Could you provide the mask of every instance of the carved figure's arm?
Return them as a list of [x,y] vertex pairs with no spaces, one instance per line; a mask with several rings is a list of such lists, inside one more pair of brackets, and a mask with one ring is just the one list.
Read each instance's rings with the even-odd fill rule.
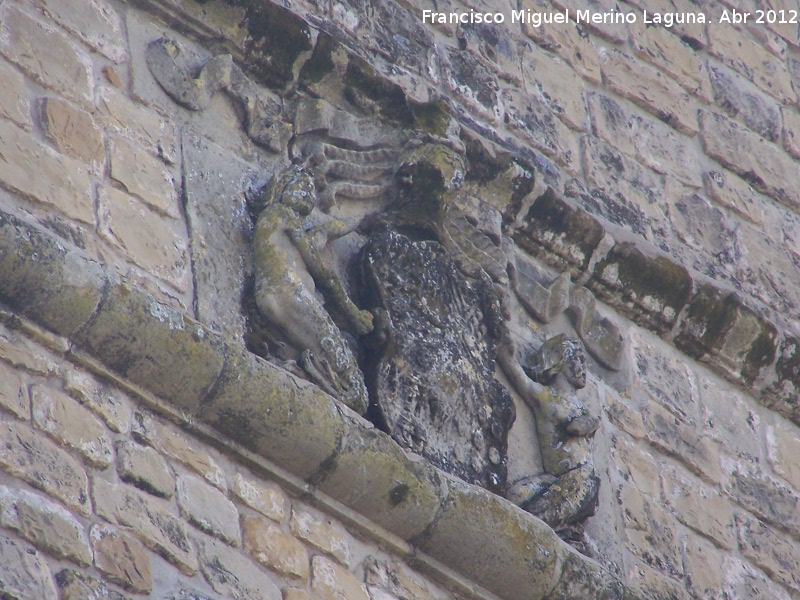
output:
[[301,254],[309,272],[327,300],[335,304],[346,316],[357,334],[362,335],[369,333],[373,329],[372,314],[368,311],[362,311],[353,303],[336,273],[325,264],[312,237],[299,226],[288,231],[291,240]]

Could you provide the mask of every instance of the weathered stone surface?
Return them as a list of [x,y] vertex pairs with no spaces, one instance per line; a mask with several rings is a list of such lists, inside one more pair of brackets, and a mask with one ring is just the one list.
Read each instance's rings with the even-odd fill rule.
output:
[[124,440],[117,445],[117,470],[122,480],[132,484],[141,489],[157,496],[165,498],[171,498],[175,490],[175,478],[163,457],[151,447],[143,446],[129,440]]
[[137,540],[126,533],[104,524],[97,523],[93,526],[90,533],[95,565],[109,580],[118,584],[131,591],[138,593],[149,593],[153,586],[150,558],[144,546]]
[[98,106],[95,117],[107,132],[112,132],[137,144],[169,163],[175,163],[178,158],[178,133],[174,124],[156,112],[130,100],[122,93],[104,85],[98,92]]
[[515,232],[514,239],[518,245],[533,255],[537,256],[563,270],[569,270],[574,276],[584,271],[605,234],[599,222],[585,212],[572,206],[552,191],[548,191],[534,201],[524,219],[522,227]]
[[106,583],[72,569],[64,569],[57,574],[55,579],[61,592],[61,600],[129,600],[131,599],[108,587]]
[[621,429],[632,437],[637,440],[643,439],[647,432],[640,412],[636,410],[622,401],[609,395],[606,395],[605,410],[610,420]]
[[648,432],[647,439],[667,453],[674,455],[688,466],[693,472],[714,482],[720,481],[721,477],[719,451],[715,443],[706,438],[699,435],[694,429],[687,426],[678,419],[655,402],[649,401],[642,409],[645,424]]
[[700,598],[717,598],[723,586],[724,579],[723,564],[723,554],[712,544],[697,535],[689,535],[685,544],[687,587],[694,596]]
[[796,107],[781,107],[781,113],[783,120],[783,140],[784,148],[795,158],[800,158],[800,113]]
[[800,405],[797,400],[800,396],[800,340],[794,336],[786,335],[780,347],[780,352],[775,369],[778,380],[767,388],[761,396],[761,402],[766,406],[773,408],[796,423],[800,421]]
[[659,333],[669,331],[675,323],[680,312],[688,301],[692,290],[692,280],[687,270],[664,256],[650,257],[645,255],[630,242],[623,242],[615,245],[603,259],[597,263],[588,286],[599,298],[626,313],[636,322]]
[[800,453],[800,437],[795,430],[779,424],[777,427],[767,426],[766,433],[767,449],[769,460],[775,472],[782,477],[795,489],[800,489],[800,467],[795,459]]
[[275,523],[261,517],[244,515],[241,519],[243,546],[248,553],[256,560],[272,570],[287,576],[307,581],[309,576],[309,553],[302,543],[290,534],[285,532]]
[[226,496],[197,477],[189,475],[179,476],[177,483],[177,502],[190,523],[199,529],[232,545],[237,546],[241,544],[241,537],[239,527],[239,513],[235,506]]
[[642,494],[632,485],[625,485],[620,489],[619,494],[628,545],[632,552],[648,564],[674,576],[683,576],[683,568],[680,539],[678,533],[678,525],[674,518],[653,500]]
[[734,556],[728,555],[723,562],[723,574],[724,580],[721,592],[731,598],[745,597],[768,598],[778,600],[788,600],[792,597],[783,587],[770,581],[763,572]]
[[740,549],[743,555],[748,558],[779,582],[794,590],[800,590],[800,583],[797,578],[797,574],[800,569],[800,550],[795,542],[789,540],[779,533],[773,530],[747,515],[738,514],[736,518]]
[[351,554],[350,549],[351,541],[346,531],[340,526],[327,519],[319,517],[306,510],[293,508],[290,523],[290,530],[297,537],[303,540],[311,546],[331,556],[347,567],[351,567]]
[[592,125],[594,133],[619,150],[634,157],[658,173],[671,175],[690,186],[700,187],[702,183],[699,168],[700,154],[692,139],[680,134],[660,121],[642,116],[625,108],[610,97],[596,93],[588,94],[589,111],[592,117]]
[[197,540],[200,568],[205,578],[216,592],[228,598],[235,598],[239,600],[280,600],[281,592],[268,576],[244,556],[224,545],[210,538],[203,537]]
[[111,430],[117,433],[126,433],[130,431],[133,411],[132,401],[121,391],[105,383],[101,383],[91,375],[79,369],[64,366],[59,370],[64,379],[64,389],[75,396],[85,406],[99,416]]
[[83,526],[76,518],[60,505],[43,496],[22,490],[0,486],[0,526],[11,529],[43,551],[59,558],[65,558],[87,568],[92,562],[92,552]]
[[[702,99],[709,99],[710,94],[708,76],[705,66],[695,51],[679,37],[673,34],[671,28],[649,25],[638,19],[637,22],[628,26],[632,46],[635,54],[651,64],[660,71],[668,74],[684,89]],[[653,14],[652,9],[649,14]]]
[[82,51],[65,35],[52,26],[34,19],[14,5],[3,5],[0,11],[0,52],[41,84],[67,97],[85,105],[91,105],[93,90],[93,69],[89,57]]
[[366,587],[359,579],[336,563],[322,556],[316,556],[312,558],[311,589],[324,600],[370,600]]
[[718,204],[731,210],[748,221],[758,224],[762,222],[762,211],[760,210],[756,192],[743,180],[732,173],[725,171],[705,171],[703,177],[706,191],[709,197]]
[[735,545],[733,513],[731,503],[717,491],[680,473],[677,469],[665,470],[663,477],[664,497],[679,521],[714,541],[720,547],[731,551]]
[[282,490],[276,486],[249,478],[237,472],[233,479],[231,490],[243,503],[267,517],[279,523],[283,521],[288,499]]
[[586,174],[586,182],[590,193],[569,192],[580,198],[583,206],[589,211],[622,226],[647,239],[659,242],[665,235],[668,228],[668,219],[661,200],[665,192],[665,177],[615,149],[603,141],[592,136],[584,136],[581,146],[581,158]]
[[185,465],[205,478],[210,483],[223,491],[227,488],[226,478],[221,468],[215,459],[202,449],[195,449],[190,439],[184,435],[175,431],[147,413],[137,412],[134,416],[135,422],[133,428],[134,437],[152,447],[167,457],[175,460]]
[[414,461],[387,435],[377,430],[363,428],[360,422],[351,422],[346,445],[341,451],[319,485],[319,489],[405,540],[409,540],[423,532],[434,519],[441,502],[440,476],[430,464],[424,461]]
[[110,177],[123,185],[125,189],[162,215],[174,218],[179,218],[178,199],[172,174],[164,167],[163,163],[146,152],[121,139],[112,139],[109,143]]
[[[470,575],[471,580],[502,597],[513,598],[541,598],[549,592],[560,570],[565,550],[563,543],[550,528],[541,521],[504,500],[479,488],[454,481],[448,481],[449,494],[437,519],[418,543],[419,548],[450,567]],[[512,578],[505,576],[509,571],[519,575]],[[473,539],[476,543],[463,543]]]
[[481,331],[491,324],[492,303],[496,301],[492,290],[470,283],[446,255],[443,247],[433,242],[414,242],[396,232],[382,232],[373,236],[362,251],[361,260],[364,284],[362,290],[365,304],[373,313],[385,311],[389,320],[386,344],[381,351],[374,353],[376,360],[365,369],[365,378],[376,391],[378,413],[381,424],[397,443],[427,458],[440,468],[465,480],[498,492],[505,487],[507,463],[507,433],[514,419],[512,400],[506,389],[493,378],[495,339]]
[[[576,2],[569,2],[565,0],[556,0],[552,3],[563,12],[565,9],[569,9],[572,17],[576,10],[588,11],[590,14],[595,13],[632,12],[629,10],[623,10],[622,7],[618,6],[611,0],[579,0]],[[615,44],[619,44],[625,42],[627,38],[626,25],[616,23],[604,22],[598,19],[599,23],[589,22],[585,24],[586,28]]]
[[0,184],[40,203],[56,209],[68,217],[90,224],[94,224],[94,215],[92,193],[87,171],[85,166],[82,162],[69,157],[60,155],[47,146],[43,145],[26,133],[7,121],[0,121],[0,152],[5,158],[0,164]]
[[184,523],[174,515],[164,501],[145,494],[130,486],[122,484],[111,484],[99,478],[94,478],[93,495],[97,514],[110,522],[131,528],[146,546],[173,564],[186,575],[191,575],[197,571],[198,564]]
[[303,381],[253,355],[237,345],[228,345],[226,367],[214,392],[202,414],[202,419],[247,448],[293,471],[295,475],[304,479],[312,476],[337,451],[344,432],[344,420],[334,400],[312,384]]
[[753,410],[752,400],[731,386],[721,382],[712,377],[701,375],[699,379],[701,406],[702,434],[724,447],[729,454],[753,460],[760,460],[762,453],[760,434],[762,423],[758,411]]
[[21,419],[26,420],[30,417],[30,401],[28,395],[27,389],[24,385],[22,376],[3,363],[0,363],[0,407]]
[[91,515],[91,506],[89,500],[88,481],[83,467],[67,453],[48,440],[25,425],[10,423],[0,423],[2,433],[0,447],[0,466],[7,472],[26,481],[85,516]]
[[23,76],[14,68],[4,61],[0,61],[0,78],[4,83],[0,96],[0,116],[9,119],[22,128],[29,131],[32,126],[29,97]]
[[727,495],[765,521],[796,533],[800,532],[800,513],[797,509],[800,505],[800,497],[797,493],[773,478],[766,475],[759,467],[747,461],[734,461],[726,458],[723,465],[726,477],[723,483],[723,489]]
[[469,110],[492,124],[499,124],[502,113],[502,104],[500,100],[500,86],[494,74],[471,52],[451,49],[442,58],[445,62],[445,75],[444,79],[453,93],[467,106]]
[[746,81],[722,67],[709,65],[709,72],[715,103],[727,116],[744,121],[745,125],[752,131],[772,142],[777,142],[781,134],[781,114],[778,103],[774,100],[765,96]]
[[743,304],[735,294],[725,292],[705,284],[691,300],[679,334],[675,340],[675,345],[694,358],[709,357],[711,363],[733,378],[752,384],[760,375],[763,368],[771,364],[775,357],[777,346],[777,331],[775,327]]
[[95,51],[99,52],[117,64],[124,62],[127,58],[127,53],[123,39],[120,17],[114,8],[108,3],[103,0],[91,0],[78,6],[74,5],[68,0],[36,0],[35,4],[43,9],[44,13],[80,39]]
[[31,387],[31,394],[33,421],[34,426],[46,432],[56,440],[77,451],[92,465],[102,468],[109,466],[113,460],[113,452],[111,439],[105,428],[91,413],[72,398],[54,389],[38,384]]
[[105,148],[103,142],[103,132],[95,123],[90,114],[59,98],[48,97],[42,100],[41,110],[43,126],[48,139],[60,153],[80,160],[91,166],[95,174],[101,174],[105,163]]
[[[599,84],[601,80],[601,74],[599,57],[597,49],[583,29],[573,24],[544,24],[539,27],[523,22],[521,31],[544,49],[554,53],[570,64],[579,75],[592,83]],[[543,13],[551,13],[556,11],[549,3],[542,0],[523,0],[519,5],[519,9]]]
[[47,377],[58,376],[60,372],[60,367],[57,363],[58,358],[24,335],[17,331],[0,325],[0,360],[12,366],[21,377],[25,373]]
[[769,143],[756,134],[749,131],[722,115],[701,110],[701,137],[707,155],[715,159],[748,181],[753,187],[791,207],[800,207],[800,176],[796,175],[793,159],[776,146]]
[[690,596],[681,583],[668,577],[658,570],[643,563],[634,562],[628,567],[627,578],[629,584],[643,596],[649,600],[689,600]]
[[683,133],[693,137],[698,131],[697,118],[689,95],[680,86],[665,75],[618,51],[617,50],[601,52],[601,66],[605,83],[610,90],[623,96]]
[[583,83],[578,75],[566,64],[549,56],[534,47],[525,51],[525,58],[522,62],[522,72],[524,84],[531,93],[540,95],[544,100],[566,125],[575,130],[582,131],[588,127],[586,105],[583,93]]
[[10,538],[0,535],[0,562],[3,566],[3,574],[0,578],[0,592],[11,600],[58,600],[58,594],[53,584],[51,573],[43,557],[37,552]]
[[613,436],[612,457],[618,471],[625,480],[642,492],[655,499],[660,498],[659,471],[658,464],[651,454],[642,449],[638,446],[627,441],[621,436]]
[[565,558],[558,583],[553,591],[547,596],[547,600],[568,600],[582,598],[601,598],[605,600],[644,600],[644,598],[626,586],[616,577],[596,563],[588,561],[576,553],[568,553]]
[[191,411],[196,409],[221,372],[223,360],[219,339],[203,326],[128,284],[123,283],[109,288],[94,320],[75,337],[75,342],[95,356],[102,356],[105,365],[157,395],[170,400],[175,406]]
[[100,186],[98,190],[98,218],[101,236],[112,244],[120,246],[132,261],[150,273],[168,281],[180,290],[186,290],[190,280],[188,248],[184,226],[180,221],[163,217],[135,198],[119,190],[106,186]]
[[310,593],[304,589],[298,588],[293,588],[284,588],[283,593],[282,600],[314,600]]
[[709,45],[709,52],[743,75],[757,86],[782,102],[794,103],[798,100],[791,83],[791,78],[786,68],[779,59],[772,55],[762,46],[750,39],[734,28],[716,27],[708,27]]
[[422,580],[407,566],[396,560],[380,560],[374,556],[368,556],[364,561],[364,580],[370,592],[371,600],[379,600],[380,596],[375,597],[375,587],[381,587],[388,599],[399,598],[407,598],[411,600],[434,600],[440,597],[436,590],[432,588],[430,582]]
[[[244,335],[245,326],[242,315],[241,298],[249,271],[247,263],[238,268],[231,268],[232,265],[240,265],[240,257],[250,252],[252,225],[246,206],[243,192],[256,175],[252,168],[235,155],[200,137],[187,132],[184,136],[182,148],[184,164],[187,168],[185,178],[186,208],[189,226],[194,284],[198,319],[217,330],[238,338]],[[230,290],[229,294],[218,294],[219,289]]]

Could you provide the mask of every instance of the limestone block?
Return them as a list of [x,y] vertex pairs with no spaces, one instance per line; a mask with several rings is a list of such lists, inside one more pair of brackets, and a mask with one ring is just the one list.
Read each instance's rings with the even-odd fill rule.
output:
[[[668,74],[685,90],[703,100],[710,100],[710,90],[708,74],[704,65],[693,48],[683,42],[683,40],[670,29],[658,26],[647,25],[641,19],[628,26],[631,44],[635,55],[648,62],[660,71]],[[650,9],[649,14],[654,14]]]
[[676,469],[666,469],[663,475],[664,497],[679,521],[709,538],[718,546],[731,551],[736,545],[732,504],[716,490],[686,475],[682,474]]
[[766,526],[745,514],[737,514],[736,520],[738,531],[740,549],[743,555],[751,560],[780,583],[793,590],[800,590],[800,583],[797,579],[797,574],[800,569],[800,549],[796,541],[790,540],[773,529]]
[[800,495],[777,480],[767,475],[756,465],[750,461],[725,459],[723,466],[725,474],[723,489],[728,496],[766,522],[796,533],[800,532]]
[[142,542],[149,548],[173,564],[184,574],[191,575],[197,571],[198,563],[184,523],[172,513],[166,502],[143,493],[130,486],[123,484],[111,484],[98,477],[93,481],[93,496],[97,514],[110,522],[131,528]]
[[311,546],[329,555],[348,568],[352,567],[350,547],[352,542],[347,533],[342,527],[323,517],[317,516],[306,510],[293,508],[290,523],[291,533]]
[[729,454],[740,457],[758,460],[762,454],[760,433],[762,426],[760,411],[754,410],[752,402],[747,396],[731,386],[706,375],[701,375],[698,379],[701,403],[702,432],[704,436],[713,440],[724,446]]
[[241,544],[241,537],[239,527],[239,513],[235,506],[226,496],[197,477],[190,475],[179,476],[177,483],[177,498],[178,504],[190,523],[199,529],[232,545],[237,546]]
[[731,210],[745,219],[758,225],[762,222],[763,215],[757,193],[745,181],[734,174],[723,170],[724,171],[707,171],[703,173],[706,192],[710,198],[720,205]]
[[188,245],[183,223],[179,220],[167,218],[150,209],[147,205],[122,191],[106,186],[100,186],[98,190],[98,210],[99,232],[111,244],[121,246],[129,259],[150,273],[171,283],[177,288],[184,291],[188,288],[190,278],[188,260]]
[[174,475],[161,455],[151,447],[143,446],[129,440],[124,440],[117,445],[117,470],[122,480],[132,484],[141,489],[154,495],[166,498],[171,498],[175,490],[175,480]]
[[367,584],[372,600],[377,600],[375,589],[381,589],[390,598],[407,598],[411,600],[436,600],[440,598],[428,582],[422,580],[407,566],[398,560],[381,560],[374,556],[368,556],[363,563],[364,573],[364,580]]
[[634,157],[658,173],[671,175],[690,186],[701,187],[700,154],[693,140],[677,132],[659,120],[643,116],[624,107],[611,98],[594,92],[588,99],[594,134],[622,152]]
[[61,505],[43,496],[22,490],[0,486],[0,526],[11,529],[43,551],[59,558],[65,558],[85,567],[92,564],[92,552],[83,525],[68,511]]
[[634,554],[652,566],[674,576],[679,577],[683,575],[683,564],[681,554],[681,541],[678,534],[678,525],[674,518],[656,502],[644,495],[632,485],[622,485],[619,493],[628,547]]
[[778,142],[781,134],[781,112],[777,101],[763,93],[741,76],[736,74],[721,66],[709,65],[709,72],[714,98],[714,102],[727,116],[743,121],[747,128],[768,140],[772,142]]
[[105,150],[103,142],[103,132],[95,123],[90,114],[61,99],[50,97],[43,99],[41,107],[43,125],[47,139],[53,144],[60,153],[80,160],[91,166],[95,174],[102,175],[105,162]]
[[[671,12],[684,14],[697,12],[699,5],[691,0],[630,0],[629,3],[643,10],[647,10],[649,14]],[[702,50],[707,45],[706,24],[688,22],[690,23],[675,23],[670,30],[675,36],[686,43],[688,47],[698,50]]]
[[28,426],[9,422],[0,424],[0,428],[4,442],[0,447],[0,465],[8,473],[22,479],[60,501],[85,517],[91,514],[87,476],[82,466],[72,457],[40,434],[35,432]]
[[533,47],[525,52],[525,57],[522,63],[522,74],[526,88],[532,93],[539,93],[544,100],[566,125],[577,131],[585,131],[588,125],[583,81],[575,73],[569,65]]
[[519,246],[531,254],[538,257],[562,270],[567,270],[575,276],[586,269],[595,251],[599,246],[605,234],[602,226],[599,222],[582,210],[575,208],[563,198],[559,198],[554,192],[549,191],[535,200],[524,219],[522,227],[515,232],[514,239]]
[[684,267],[663,256],[646,256],[630,242],[616,243],[603,260],[598,262],[588,286],[598,298],[628,314],[637,323],[659,333],[670,331],[680,312],[688,301],[692,290],[692,279]]
[[[539,27],[534,27],[530,24],[522,22],[522,32],[544,49],[554,53],[564,60],[582,77],[592,83],[597,84],[601,83],[601,76],[600,63],[598,51],[588,35],[582,35],[582,31],[575,24],[544,24]],[[547,13],[557,12],[550,3],[543,0],[521,0],[519,10],[530,10],[534,12]]]
[[616,50],[601,52],[601,66],[605,83],[608,88],[633,102],[642,108],[655,115],[679,131],[693,137],[698,131],[697,119],[692,99],[679,85],[660,72]]
[[178,132],[174,124],[155,111],[130,100],[122,93],[110,87],[105,86],[98,89],[98,106],[95,113],[95,117],[107,132],[112,132],[141,146],[170,164],[175,163],[178,158]]
[[796,423],[800,422],[800,410],[797,405],[797,399],[800,392],[800,341],[797,337],[787,334],[782,341],[778,360],[775,368],[777,380],[764,391],[761,400],[766,406],[773,408]]
[[612,450],[611,455],[617,470],[627,482],[629,482],[640,491],[655,499],[660,499],[661,491],[659,483],[659,471],[658,464],[650,453],[627,441],[621,436],[612,436]]
[[61,592],[61,600],[132,600],[129,598],[108,587],[106,583],[98,580],[85,574],[72,569],[65,569],[56,574],[56,581]]
[[113,452],[111,438],[103,425],[85,408],[72,398],[52,388],[36,384],[31,387],[32,412],[34,426],[46,432],[57,441],[79,452],[91,464],[100,468],[108,467],[113,460]]
[[202,537],[197,539],[200,568],[205,578],[216,592],[227,598],[235,598],[239,600],[280,600],[281,592],[268,576],[257,566],[243,555],[233,550],[229,547],[208,537]]
[[[552,3],[562,11],[569,8],[572,18],[577,10],[588,11],[594,13],[631,12],[623,9],[610,0],[580,0],[573,2],[566,0],[557,0]],[[585,27],[593,32],[610,41],[616,44],[623,43],[627,40],[627,25],[623,24],[603,23],[586,23]]]
[[783,140],[784,148],[795,158],[800,158],[800,113],[796,107],[787,106],[781,108],[781,113],[783,120]]
[[322,556],[316,556],[312,558],[311,589],[323,600],[371,600],[366,587],[358,578],[336,563]]
[[794,458],[800,454],[800,433],[796,429],[783,425],[779,425],[775,427],[769,425],[766,429],[767,450],[770,463],[776,473],[782,477],[795,489],[800,489],[800,466]]
[[101,383],[95,378],[84,371],[64,365],[60,370],[64,381],[64,389],[75,397],[84,405],[100,417],[111,430],[117,433],[126,433],[130,431],[133,412],[133,403],[123,392],[105,383]]
[[800,177],[797,173],[793,159],[776,146],[719,114],[701,111],[701,138],[707,154],[747,180],[756,189],[791,207],[800,207]]
[[30,105],[29,96],[23,76],[14,68],[4,61],[0,60],[0,80],[5,81],[0,93],[0,116],[9,119],[25,130],[30,131],[32,124],[30,113]]
[[716,444],[708,439],[699,435],[694,429],[685,425],[678,419],[655,402],[649,401],[642,409],[644,421],[648,431],[647,440],[667,453],[675,456],[685,464],[692,472],[713,482],[719,482],[722,478],[720,467],[719,451]]
[[43,9],[44,13],[80,39],[91,48],[118,64],[124,62],[127,58],[127,51],[125,46],[119,14],[111,5],[103,0],[92,0],[76,5],[68,0],[36,0],[34,4]]
[[691,596],[687,592],[683,583],[670,578],[658,570],[640,562],[632,561],[627,570],[627,582],[645,598],[652,599],[690,600]]
[[707,357],[710,363],[735,380],[741,380],[750,385],[760,376],[761,370],[771,364],[775,357],[777,349],[777,331],[775,326],[746,306],[737,295],[703,284],[692,299],[682,323],[680,332],[675,339],[675,345],[694,358]]
[[618,427],[636,440],[641,440],[646,434],[645,426],[640,412],[618,399],[607,394],[604,406],[608,418]]
[[469,110],[494,125],[499,125],[503,109],[499,94],[500,86],[494,74],[473,54],[465,51],[450,50],[442,58],[446,67],[444,78],[450,90],[457,95]]
[[28,397],[27,389],[24,384],[21,374],[17,373],[4,363],[0,363],[0,408],[13,414],[17,417],[23,420],[27,420],[30,416],[30,401]]
[[111,178],[123,185],[125,189],[162,215],[179,219],[178,200],[173,177],[160,161],[144,151],[121,139],[112,139],[109,144],[110,172]]
[[718,58],[724,63],[743,75],[757,86],[783,103],[795,103],[798,99],[792,87],[791,78],[786,68],[779,59],[768,52],[765,48],[732,27],[708,27],[709,45],[708,49],[710,53]]
[[724,581],[723,558],[724,554],[710,543],[697,535],[689,535],[685,544],[687,579],[687,586],[694,596],[700,598],[715,598],[722,588]]
[[140,441],[147,444],[167,457],[185,465],[203,477],[207,481],[222,491],[227,489],[225,474],[215,459],[201,449],[195,449],[189,438],[167,426],[148,414],[137,411],[134,416],[135,422],[133,429],[134,437]]
[[94,556],[94,564],[111,581],[118,584],[135,593],[149,593],[153,586],[150,557],[146,549],[138,540],[124,532],[104,524],[98,523],[92,527],[90,534]]
[[288,500],[284,492],[277,486],[248,478],[237,472],[233,478],[231,490],[246,505],[278,523],[282,522],[286,511],[286,504]]
[[0,579],[0,592],[12,599],[25,599],[58,600],[58,594],[53,584],[51,573],[44,559],[40,554],[17,541],[7,537],[0,535],[0,562],[3,566],[3,575]]
[[246,551],[257,561],[272,570],[289,577],[307,581],[309,576],[309,553],[302,543],[290,534],[283,531],[277,524],[262,517],[243,515],[241,520],[243,544]]
[[314,600],[310,593],[304,589],[298,588],[288,587],[290,588],[284,588],[282,598],[282,600]]
[[65,35],[51,25],[38,21],[20,10],[16,5],[3,5],[0,11],[0,52],[38,82],[66,97],[72,99],[85,106],[90,106],[93,100],[94,75],[91,61],[85,53]]
[[81,161],[57,153],[7,121],[0,121],[0,152],[5,158],[0,165],[0,184],[37,202],[57,210],[68,217],[91,225],[94,221],[93,198],[89,178],[85,164]]
[[96,356],[102,356],[105,365],[154,393],[168,399],[176,406],[189,411],[196,410],[199,404],[218,377],[223,363],[220,341],[203,326],[128,284],[120,284],[107,290],[105,298],[93,321],[74,338],[77,344]]
[[747,597],[764,598],[779,600],[789,600],[792,596],[781,586],[769,580],[762,571],[736,557],[729,555],[723,560],[723,572],[724,580],[721,592],[731,598],[743,598]]
[[562,568],[559,580],[554,590],[546,597],[550,600],[565,600],[581,598],[601,598],[609,600],[644,600],[644,596],[641,596],[633,590],[624,585],[619,579],[603,568],[597,563],[584,560],[577,552],[570,552],[566,557]]

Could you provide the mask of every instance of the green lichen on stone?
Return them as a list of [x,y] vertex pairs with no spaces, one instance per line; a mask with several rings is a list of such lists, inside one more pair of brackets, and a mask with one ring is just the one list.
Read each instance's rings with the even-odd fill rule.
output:
[[451,120],[452,114],[447,105],[443,100],[424,103],[420,103],[409,101],[409,106],[414,117],[416,126],[427,132],[440,137],[445,137]]

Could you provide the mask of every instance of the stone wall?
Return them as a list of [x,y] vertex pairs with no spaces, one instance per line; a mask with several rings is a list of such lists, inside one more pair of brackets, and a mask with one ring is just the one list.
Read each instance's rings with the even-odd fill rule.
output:
[[[420,15],[434,3],[295,2],[287,9],[264,2],[2,0],[0,4],[0,260],[4,326],[0,331],[0,507],[0,589],[10,597],[301,598],[418,598],[521,597],[592,597],[622,582],[646,598],[800,598],[799,358],[800,222],[798,197],[800,42],[797,26],[717,23],[724,10],[792,9],[776,0],[708,1],[650,0],[618,4],[639,19],[628,25],[511,25],[511,9],[612,11],[612,2],[448,2],[446,10],[503,11],[508,22],[499,26],[425,26]],[[363,99],[361,109],[393,122],[425,123],[413,108],[433,102],[479,140],[481,161],[509,152],[537,177],[533,193],[516,201],[485,199],[500,213],[514,209],[513,240],[548,277],[565,271],[602,301],[596,310],[617,325],[625,342],[621,372],[593,363],[582,399],[604,415],[593,445],[602,480],[599,512],[586,525],[598,563],[570,553],[501,502],[473,513],[479,537],[519,526],[556,557],[544,583],[517,579],[518,547],[492,554],[449,516],[452,506],[472,508],[455,483],[403,523],[348,491],[344,474],[317,489],[325,458],[354,455],[357,417],[338,408],[335,442],[322,433],[307,458],[261,440],[240,439],[213,398],[247,360],[222,345],[241,340],[247,328],[241,309],[251,231],[243,191],[285,166],[291,126],[277,118],[261,137],[253,134],[252,113],[231,93],[210,94],[202,111],[183,108],[156,82],[147,62],[146,45],[164,36],[178,41],[201,60],[229,52],[267,101],[285,109],[299,98],[331,97],[335,80]],[[530,416],[519,406],[509,469],[522,474],[532,461]],[[646,27],[644,11],[703,11],[711,24]],[[521,325],[547,334],[572,328],[561,316],[548,324]],[[490,574],[493,559],[509,567]],[[394,452],[382,437],[373,446]]]

